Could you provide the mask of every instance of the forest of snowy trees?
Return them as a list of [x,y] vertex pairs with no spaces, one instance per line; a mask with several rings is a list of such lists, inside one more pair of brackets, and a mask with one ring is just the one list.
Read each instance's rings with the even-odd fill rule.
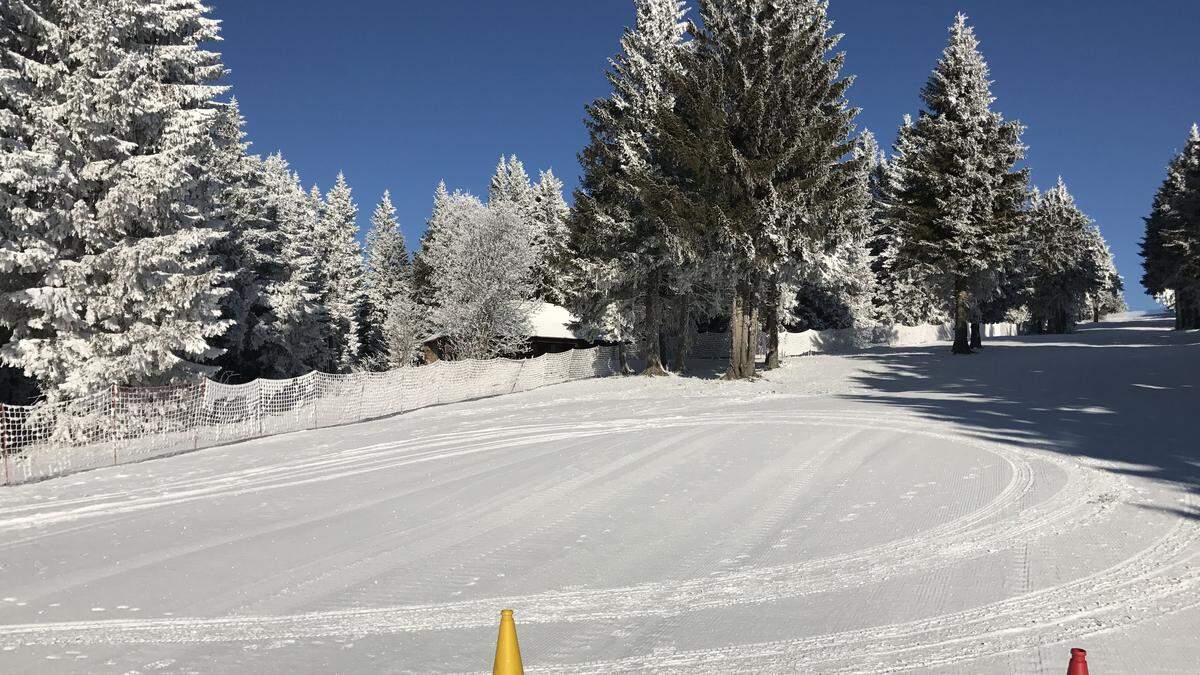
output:
[[[0,367],[0,386],[9,402],[77,396],[110,385],[158,385],[218,372],[223,379],[286,378],[312,371],[382,370],[412,365],[429,339],[444,340],[448,359],[522,354],[533,300],[568,307],[579,319],[581,333],[633,346],[646,375],[682,370],[697,331],[727,331],[733,336],[727,378],[753,378],[760,332],[767,334],[767,368],[778,367],[780,331],[954,321],[956,354],[979,348],[983,322],[1014,319],[1036,332],[1062,332],[1123,307],[1122,283],[1104,239],[1061,182],[1044,193],[1030,187],[1019,124],[994,111],[988,69],[972,29],[960,15],[921,95],[924,109],[903,121],[891,152],[882,152],[871,132],[857,130],[836,36],[824,0],[698,0],[697,14],[681,0],[635,0],[636,15],[607,71],[612,93],[586,106],[589,143],[581,152],[582,176],[570,205],[561,180],[548,170],[533,179],[515,156],[500,159],[485,199],[438,185],[424,235],[411,258],[389,194],[382,194],[360,245],[359,208],[349,180],[341,174],[327,191],[307,187],[281,154],[253,155],[237,101],[221,83],[226,71],[213,45],[219,26],[199,0],[9,0],[0,4]],[[1200,323],[1200,243],[1196,243],[1200,140],[1194,129],[1148,219],[1146,288],[1174,297],[1183,325]]]

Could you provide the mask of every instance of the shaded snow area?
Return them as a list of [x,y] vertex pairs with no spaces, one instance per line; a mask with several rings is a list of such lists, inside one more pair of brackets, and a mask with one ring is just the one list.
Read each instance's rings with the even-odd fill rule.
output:
[[1195,431],[1200,413],[1200,334],[1171,332],[1169,321],[1133,318],[1068,335],[998,339],[974,357],[950,357],[946,345],[794,359],[761,382],[725,383],[703,378],[611,378],[425,410],[374,423],[283,436],[0,490],[0,673],[483,672],[491,667],[499,609],[513,607],[528,672],[806,673],[881,672],[1062,673],[1073,645],[1089,649],[1092,673],[1193,673],[1200,658],[1200,456]]

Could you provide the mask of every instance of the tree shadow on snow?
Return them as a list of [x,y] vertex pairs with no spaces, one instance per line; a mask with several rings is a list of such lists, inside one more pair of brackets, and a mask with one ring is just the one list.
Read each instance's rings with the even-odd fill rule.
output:
[[[889,404],[950,424],[981,438],[1011,442],[1061,453],[1117,462],[1110,470],[1179,485],[1195,494],[1200,490],[1200,332],[1175,332],[1169,319],[1148,319],[1127,322],[1087,324],[1074,334],[997,339],[986,342],[983,351],[971,356],[952,356],[946,346],[872,351],[849,357],[863,361],[869,370],[853,379],[866,390],[844,395],[844,399]],[[1192,519],[1200,519],[1200,510],[1180,507],[1158,507]]]

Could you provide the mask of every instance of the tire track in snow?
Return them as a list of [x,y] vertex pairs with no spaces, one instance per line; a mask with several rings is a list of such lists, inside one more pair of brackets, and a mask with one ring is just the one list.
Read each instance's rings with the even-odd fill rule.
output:
[[[36,644],[238,641],[298,637],[376,634],[490,626],[495,605],[508,603],[530,608],[522,612],[522,623],[559,623],[629,619],[633,617],[665,617],[728,606],[767,602],[873,583],[882,578],[953,564],[1050,534],[1054,528],[1099,517],[1106,507],[1090,503],[1098,496],[1120,488],[1122,481],[1108,474],[1061,459],[985,443],[977,439],[938,433],[888,417],[794,413],[768,423],[882,429],[952,440],[994,453],[1009,465],[1013,479],[989,504],[971,513],[910,538],[836,556],[792,564],[722,573],[700,579],[642,584],[621,588],[555,592],[431,605],[305,613],[300,615],[132,621],[75,622],[6,626],[9,638]],[[1048,500],[994,523],[1028,493],[1036,480],[1030,459],[1067,468],[1068,483]],[[672,418],[655,424],[678,427],[759,423],[752,420],[712,415],[699,418]]]
[[[552,487],[531,492],[520,500],[506,502],[493,500],[471,505],[468,511],[367,538],[329,557],[307,562],[304,567],[319,570],[298,582],[296,574],[286,574],[281,580],[285,587],[275,596],[290,605],[302,602],[307,595],[321,595],[329,592],[323,583],[333,579],[343,583],[347,579],[362,583],[378,573],[405,564],[413,564],[444,549],[460,547],[471,555],[493,558],[504,555],[505,550],[545,533],[555,525],[596,504],[633,490],[663,474],[673,467],[678,459],[693,450],[676,437],[623,456],[605,465],[599,472],[582,474],[559,481],[543,480]],[[532,517],[552,507],[556,516],[553,521],[539,520],[538,524],[498,547],[491,543],[496,532],[506,529],[514,522]],[[447,526],[447,521],[467,519],[474,525],[469,531],[459,531]],[[622,482],[609,479],[618,475],[630,475],[632,479]],[[468,545],[475,540],[483,540],[488,545]],[[445,578],[453,570],[444,570],[438,576]],[[234,595],[241,594],[241,589],[234,589]]]
[[[440,440],[428,444],[416,439],[369,446],[370,453],[359,450],[282,465],[274,465],[266,471],[256,468],[229,476],[213,478],[212,482],[196,487],[194,480],[188,482],[187,487],[175,493],[156,487],[145,491],[151,494],[126,498],[109,503],[89,504],[67,509],[56,508],[54,503],[39,505],[50,509],[0,518],[0,532],[32,530],[26,537],[16,536],[2,543],[0,547],[18,544],[25,540],[62,533],[43,531],[46,526],[67,522],[129,514],[215,498],[241,495],[302,486],[429,462],[521,446],[594,436],[611,434],[615,431],[599,425],[556,425],[557,429],[538,427],[534,436],[507,437],[514,429],[505,429],[501,434],[491,430],[473,444],[459,445],[458,439]],[[418,444],[450,447],[436,450],[419,449],[409,454],[396,455],[396,451]]]
[[1178,519],[1168,533],[1150,547],[1105,570],[1072,581],[975,608],[922,620],[800,639],[545,667],[535,672],[606,673],[644,671],[663,673],[735,672],[774,672],[871,673],[926,669],[1078,639],[1132,625],[1200,605],[1200,555],[1193,548],[1200,539],[1200,525]]

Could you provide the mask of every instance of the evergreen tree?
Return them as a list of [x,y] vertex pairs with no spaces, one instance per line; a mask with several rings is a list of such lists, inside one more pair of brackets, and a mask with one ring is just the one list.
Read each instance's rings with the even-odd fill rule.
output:
[[271,324],[269,299],[274,285],[282,282],[287,274],[286,262],[282,257],[282,241],[278,223],[268,214],[268,202],[271,196],[264,188],[264,171],[261,158],[247,154],[251,143],[245,142],[244,121],[235,98],[220,108],[214,132],[214,150],[208,161],[208,175],[215,185],[213,217],[218,221],[226,236],[214,246],[214,252],[224,271],[229,275],[231,292],[224,297],[222,304],[223,315],[232,324],[216,344],[225,352],[219,361],[224,367],[247,379],[259,376],[260,352],[267,343],[276,342],[270,338],[275,329]]
[[315,238],[317,258],[321,261],[323,296],[322,303],[330,321],[329,355],[338,372],[348,372],[360,365],[363,355],[364,323],[367,304],[362,251],[358,241],[357,215],[358,209],[344,175],[339,172],[335,184],[325,196],[319,230]]
[[903,190],[904,180],[902,155],[913,150],[911,131],[912,120],[906,115],[893,148],[894,156],[889,159],[881,155],[871,176],[873,231],[870,247],[875,283],[875,315],[881,323],[914,326],[925,324],[943,323],[946,319],[944,308],[945,302],[937,297],[935,290],[900,258],[901,242],[892,207]]
[[1020,123],[1004,121],[1001,115],[992,111],[989,70],[979,50],[979,42],[961,13],[951,28],[949,44],[921,95],[926,107],[916,122],[900,132],[906,149],[896,157],[901,180],[892,198],[891,214],[898,238],[900,266],[952,298],[955,332],[954,353],[971,353],[968,329],[981,292],[986,287],[991,271],[1011,258],[1027,181],[1027,171],[1014,171],[1015,164],[1023,158]]
[[1096,226],[1089,229],[1089,248],[1093,257],[1092,267],[1100,273],[1097,284],[1088,294],[1087,305],[1091,312],[1093,322],[1099,323],[1106,315],[1128,311],[1124,296],[1124,280],[1117,269],[1112,251]]
[[1151,214],[1146,220],[1146,229],[1141,251],[1145,272],[1142,282],[1147,291],[1154,296],[1173,295],[1177,328],[1182,330],[1200,328],[1200,127],[1193,125],[1189,139],[1184,149],[1169,165],[1166,179],[1156,194]]
[[796,257],[824,248],[816,243],[848,227],[862,212],[858,182],[861,158],[845,159],[852,151],[850,136],[857,111],[849,107],[844,97],[851,80],[840,77],[843,56],[832,54],[840,38],[832,33],[826,3],[815,0],[781,3],[766,0],[709,0],[700,3],[703,24],[683,56],[683,75],[676,78],[677,101],[671,114],[664,116],[666,151],[677,172],[689,177],[671,197],[665,212],[685,222],[697,222],[706,228],[709,250],[722,256],[732,277],[731,321],[733,337],[729,378],[753,377],[761,310],[769,333],[769,366],[777,364],[780,296],[788,267]]
[[51,397],[86,393],[110,384],[156,384],[194,376],[187,359],[205,360],[218,355],[212,342],[228,328],[219,307],[224,279],[210,251],[221,235],[212,217],[214,186],[204,167],[212,150],[217,111],[212,102],[222,89],[213,83],[225,73],[218,55],[199,46],[219,39],[218,24],[199,1],[137,2],[130,0],[94,0],[78,3],[39,3],[40,15],[27,3],[4,3],[5,19],[22,13],[23,30],[49,37],[51,47],[37,56],[55,64],[47,68],[23,63],[46,78],[36,115],[43,130],[53,130],[54,144],[40,147],[63,182],[53,189],[61,221],[36,223],[23,213],[20,221],[27,230],[16,262],[24,272],[6,291],[2,312],[13,333],[3,351],[5,360],[35,377]]
[[444,229],[444,208],[451,196],[443,180],[437,186],[430,218],[426,221],[426,228],[421,238],[419,248],[413,255],[412,274],[413,298],[419,305],[428,306],[433,304],[434,291],[432,269],[427,260],[427,253]]
[[854,182],[856,194],[849,195],[845,204],[858,209],[843,213],[845,227],[823,242],[819,242],[820,248],[806,250],[804,255],[794,257],[785,278],[789,280],[785,286],[784,326],[797,331],[867,327],[875,323],[877,315],[873,301],[877,295],[871,247],[877,236],[874,192],[878,178],[879,150],[874,135],[867,131],[860,135],[855,147],[855,157],[858,161],[858,173]]
[[507,160],[502,156],[489,185],[489,203],[507,202],[516,206],[519,212],[532,219],[534,214],[536,197],[535,191],[530,178],[523,164],[516,155],[511,155]]
[[259,369],[266,377],[281,378],[294,377],[313,370],[331,370],[334,366],[328,357],[329,327],[328,317],[321,303],[324,291],[321,262],[317,257],[313,243],[320,224],[320,213],[283,157],[277,153],[263,162],[262,185],[269,220],[277,224],[280,235],[280,263],[285,269],[282,279],[266,289],[267,303],[270,308],[270,320],[263,325],[263,333],[259,340]]
[[396,214],[389,192],[385,191],[371,218],[372,227],[367,236],[366,255],[366,281],[368,304],[368,342],[366,351],[368,363],[375,369],[383,370],[410,363],[419,327],[406,325],[418,319],[411,301],[411,287],[412,273],[405,238],[396,220]]
[[535,244],[541,259],[534,267],[534,297],[559,306],[566,306],[570,294],[578,283],[573,265],[574,261],[569,245],[568,222],[570,211],[563,194],[563,183],[549,170],[541,173],[539,181],[534,187],[534,217],[537,224],[538,240]]
[[69,204],[56,197],[76,185],[76,177],[58,160],[65,155],[63,129],[52,109],[60,103],[57,88],[65,73],[66,33],[59,3],[49,0],[28,0],[24,2],[0,3],[0,403],[26,404],[36,397],[37,382],[23,372],[24,366],[15,356],[14,330],[20,328],[25,340],[53,336],[53,326],[43,322],[43,312],[25,296],[26,291],[43,286],[70,224]]
[[570,243],[584,283],[571,303],[586,325],[624,335],[634,334],[646,363],[645,375],[663,375],[664,304],[671,294],[669,276],[683,266],[684,250],[679,219],[668,219],[651,212],[650,203],[664,199],[657,185],[673,180],[665,172],[657,118],[675,102],[669,88],[682,71],[687,6],[678,0],[636,0],[636,25],[622,36],[620,54],[611,60],[607,76],[613,93],[592,103],[586,110],[590,142],[580,155],[583,173],[570,226]]
[[1086,308],[1089,296],[1101,290],[1106,281],[1104,271],[1099,267],[1095,247],[1096,240],[1099,236],[1088,217],[1080,211],[1061,178],[1056,187],[1044,193],[1035,193],[1029,213],[1030,224],[1023,243],[1026,262],[1024,269],[1029,287],[1028,303],[1034,329],[1038,332],[1069,333]]

